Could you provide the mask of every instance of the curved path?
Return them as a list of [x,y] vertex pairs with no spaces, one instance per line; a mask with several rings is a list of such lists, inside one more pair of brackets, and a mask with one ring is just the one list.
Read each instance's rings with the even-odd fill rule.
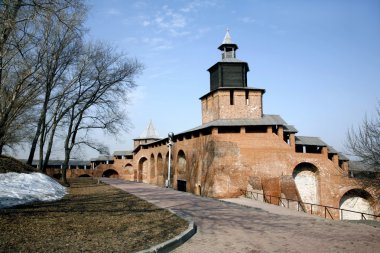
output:
[[191,216],[198,228],[198,232],[189,240],[185,244],[174,250],[174,252],[296,252],[380,252],[380,229],[368,225],[328,220],[261,203],[258,207],[249,207],[207,198],[195,196],[191,194],[141,183],[129,182],[124,180],[103,178],[103,181],[163,208],[169,208],[175,212]]

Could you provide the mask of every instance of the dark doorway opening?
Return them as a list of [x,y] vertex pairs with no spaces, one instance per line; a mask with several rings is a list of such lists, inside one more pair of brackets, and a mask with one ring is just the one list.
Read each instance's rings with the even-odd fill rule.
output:
[[112,169],[107,169],[109,170],[104,171],[102,175],[102,177],[113,178],[118,178],[119,174],[117,173],[118,172]]
[[62,176],[62,174],[60,173],[56,173],[58,174],[54,174],[53,177],[54,178],[60,180]]
[[177,187],[178,191],[181,191],[186,192],[186,181],[182,180],[177,180]]

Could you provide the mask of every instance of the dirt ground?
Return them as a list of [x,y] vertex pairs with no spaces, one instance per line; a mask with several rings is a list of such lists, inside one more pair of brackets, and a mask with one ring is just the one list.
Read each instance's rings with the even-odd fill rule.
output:
[[189,224],[184,220],[166,210],[157,207],[120,190],[95,181],[89,178],[71,179],[71,183],[69,194],[59,201],[47,203],[37,203],[5,209],[0,209],[0,252],[133,252],[147,248],[165,241],[184,231]]
[[23,173],[37,172],[37,170],[31,166],[27,165],[16,159],[12,157],[1,155],[0,156],[0,173],[14,172]]

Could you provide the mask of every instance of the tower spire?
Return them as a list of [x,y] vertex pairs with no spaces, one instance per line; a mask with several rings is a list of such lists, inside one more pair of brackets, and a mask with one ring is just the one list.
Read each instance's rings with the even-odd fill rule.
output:
[[223,40],[222,45],[221,45],[217,48],[222,51],[222,60],[228,58],[236,58],[236,51],[238,48],[238,47],[234,42],[233,44],[232,39],[230,33],[230,31],[227,27],[227,30]]
[[147,128],[146,128],[140,136],[139,138],[142,139],[156,138],[159,139],[159,135],[153,124],[152,120],[151,119]]
[[227,28],[226,35],[225,33],[224,39],[222,43],[223,44],[233,44],[232,41],[232,40],[231,36],[229,32],[229,28]]

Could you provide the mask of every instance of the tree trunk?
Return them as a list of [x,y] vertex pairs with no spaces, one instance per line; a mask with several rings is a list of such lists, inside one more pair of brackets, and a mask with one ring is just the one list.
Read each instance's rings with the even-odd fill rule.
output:
[[39,121],[37,127],[35,136],[32,142],[32,143],[29,155],[27,162],[27,164],[31,165],[34,158],[34,156],[38,140],[38,139],[40,135],[41,125],[41,121]]
[[69,161],[71,150],[69,149],[65,149],[65,157],[64,162],[62,166],[62,177],[61,175],[62,184],[67,187],[70,187],[70,185],[67,179],[67,177],[66,175],[69,163]]
[[64,162],[62,168],[62,177],[61,177],[63,185],[69,187],[70,185],[67,180],[66,174],[69,163],[70,156],[72,148],[72,146],[70,146],[70,140],[72,136],[73,120],[75,119],[74,114],[75,116],[75,108],[73,107],[72,106],[71,111],[69,117],[70,120],[69,123],[67,130],[67,135],[65,138],[64,146],[65,154]]
[[[47,113],[51,92],[51,87],[52,86],[47,83],[46,85],[46,89],[45,94],[43,106],[41,109],[40,118],[39,118],[35,136],[33,140],[32,145],[27,163],[27,164],[31,164],[33,160],[37,144],[39,138],[40,136],[40,151],[41,149],[41,144],[43,149],[44,140],[43,140],[46,127],[46,111]],[[41,156],[41,150],[40,153],[40,162],[39,162],[41,165],[40,170],[42,169],[42,165]]]
[[44,170],[43,163],[43,154],[45,142],[46,134],[45,135],[46,125],[45,119],[46,117],[46,111],[42,113],[45,115],[43,119],[41,131],[40,136],[39,154],[39,166],[40,170],[44,173],[47,172]]
[[[4,146],[4,144],[6,144],[5,138],[7,131],[7,126],[10,112],[9,107],[8,107],[3,115],[0,115],[0,141],[3,148]],[[12,100],[11,106],[13,105],[13,101]]]
[[43,141],[42,138],[43,138],[41,135],[40,139],[40,143],[39,156],[38,167],[41,172],[45,173],[43,169],[43,143],[42,145]]
[[48,145],[46,151],[45,157],[42,169],[43,169],[43,172],[46,173],[46,168],[47,170],[48,163],[50,159],[51,152],[54,140],[54,137],[57,125],[58,125],[58,123],[55,119],[50,133],[50,135]]
[[[2,87],[3,86],[2,81],[3,67],[4,47],[14,28],[19,10],[21,6],[23,0],[19,0],[11,6],[9,3],[5,5],[5,13],[7,14],[5,18],[5,26],[1,27],[0,42],[0,51],[1,57],[0,55],[1,60],[0,69],[0,87]],[[5,113],[5,117],[1,119],[0,126],[0,141],[3,141],[3,139],[5,135],[5,125],[8,119],[9,114],[9,110]],[[4,143],[0,144],[0,154],[2,154],[4,145]]]

